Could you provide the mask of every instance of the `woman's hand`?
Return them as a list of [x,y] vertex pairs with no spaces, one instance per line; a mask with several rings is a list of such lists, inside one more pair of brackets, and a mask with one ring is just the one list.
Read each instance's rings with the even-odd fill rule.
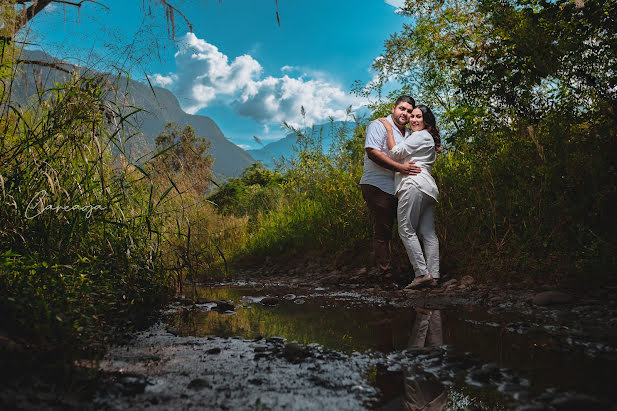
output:
[[387,132],[390,133],[392,132],[392,127],[391,123],[386,119],[388,118],[379,118],[378,120],[383,124],[386,129]]
[[385,118],[379,118],[378,120],[384,125],[387,134],[386,139],[388,147],[389,151],[390,150],[394,147],[395,143],[393,134],[393,130],[392,126],[389,121]]

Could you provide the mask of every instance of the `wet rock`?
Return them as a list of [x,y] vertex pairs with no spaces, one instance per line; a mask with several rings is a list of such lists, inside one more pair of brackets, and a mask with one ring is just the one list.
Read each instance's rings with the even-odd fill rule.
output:
[[443,287],[447,288],[451,286],[457,285],[458,281],[457,279],[450,279],[442,284],[442,288]]
[[193,303],[193,301],[182,296],[183,297],[178,297],[174,299],[175,302],[180,305],[185,306],[192,305]]
[[568,395],[564,397],[556,399],[551,402],[551,406],[558,411],[568,411],[591,410],[608,410],[611,408],[606,404],[602,403],[594,398],[583,395]]
[[297,295],[289,293],[291,294],[287,294],[283,296],[283,299],[289,300],[293,300],[296,299],[296,296]]
[[132,395],[139,394],[143,393],[148,382],[146,378],[142,376],[138,375],[134,375],[121,375],[119,376],[116,384],[114,384],[114,387],[123,394],[128,395]]
[[266,339],[266,342],[269,343],[280,344],[284,343],[286,339],[282,337],[274,336]]
[[557,291],[546,291],[537,294],[534,296],[532,301],[534,305],[544,306],[558,304],[564,304],[570,302],[573,298],[568,294]]
[[295,343],[289,343],[285,345],[283,352],[283,356],[290,362],[295,363],[303,361],[303,360],[311,355],[308,349]]
[[234,311],[235,307],[233,303],[229,301],[226,301],[222,300],[220,301],[211,301],[215,303],[216,303],[216,307],[212,309],[218,312]]
[[299,298],[293,301],[295,302],[293,303],[298,304],[304,304],[305,302],[305,300],[301,298]]
[[365,276],[367,273],[367,268],[365,267],[363,267],[358,270],[357,269],[356,275],[359,276]]
[[204,304],[215,303],[217,302],[209,298],[202,297],[198,297],[194,299],[194,303],[197,304]]
[[188,389],[196,390],[200,390],[204,388],[212,388],[211,384],[207,381],[201,378],[196,378],[191,381],[187,386]]
[[530,404],[517,408],[516,411],[547,411],[551,409],[547,406],[542,404]]
[[482,368],[474,370],[469,373],[467,377],[467,382],[472,385],[480,386],[484,386],[490,383],[501,381],[501,374],[499,369],[496,365],[490,364],[485,364]]
[[274,306],[278,304],[279,304],[280,300],[278,298],[274,297],[265,297],[259,302],[263,305],[268,306]]
[[472,276],[468,275],[462,277],[460,281],[461,284],[467,286],[469,286],[474,283],[474,279]]
[[213,348],[212,348],[206,351],[207,354],[211,354],[213,355],[222,353],[221,352],[221,348],[217,347]]

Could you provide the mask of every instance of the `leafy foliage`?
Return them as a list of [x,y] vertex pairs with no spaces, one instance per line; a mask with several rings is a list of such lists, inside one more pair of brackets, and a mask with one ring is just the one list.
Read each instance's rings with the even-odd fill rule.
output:
[[171,123],[166,125],[165,129],[155,140],[157,153],[152,161],[152,168],[157,172],[175,180],[188,181],[188,188],[199,194],[204,194],[210,184],[212,173],[213,158],[208,153],[209,143],[205,138],[195,136],[195,130],[188,124],[182,131],[177,124]]
[[[247,169],[240,178],[231,180],[208,198],[218,205],[223,214],[249,217],[249,223],[243,235],[237,237],[237,242],[229,252],[234,260],[250,257],[304,255],[310,251],[329,255],[352,249],[359,242],[365,242],[369,235],[367,213],[357,183],[361,177],[364,139],[364,124],[348,122],[339,127],[329,127],[325,132],[332,133],[333,144],[328,152],[323,152],[321,139],[323,131],[307,133],[291,128],[297,135],[297,153],[293,158],[280,165],[277,171],[268,170],[258,163]],[[349,126],[355,129],[354,133],[349,134]]]
[[10,93],[4,94],[0,106],[2,113],[0,145],[0,176],[2,200],[0,211],[0,313],[5,320],[2,328],[11,335],[39,343],[44,347],[97,348],[108,338],[110,331],[128,320],[134,324],[147,315],[152,306],[162,301],[170,290],[171,283],[163,267],[158,232],[162,219],[156,214],[155,200],[149,191],[147,174],[111,156],[112,149],[121,147],[122,131],[127,119],[121,109],[105,98],[107,83],[105,77],[75,78],[69,83],[42,93],[40,106],[30,109],[19,109],[11,105]]
[[[412,21],[386,42],[383,56],[373,65],[381,74],[381,81],[373,85],[377,90],[393,77],[401,83],[403,92],[411,93],[418,101],[432,106],[438,114],[448,145],[447,155],[439,158],[434,170],[441,192],[438,221],[442,242],[445,267],[450,270],[488,273],[531,273],[549,272],[560,277],[567,273],[593,272],[599,275],[610,275],[617,265],[617,215],[614,210],[617,176],[614,164],[617,152],[615,141],[617,85],[614,69],[617,65],[617,25],[615,21],[617,3],[610,1],[483,0],[476,2],[461,0],[407,2],[405,10]],[[369,93],[371,88],[357,88],[359,93]]]

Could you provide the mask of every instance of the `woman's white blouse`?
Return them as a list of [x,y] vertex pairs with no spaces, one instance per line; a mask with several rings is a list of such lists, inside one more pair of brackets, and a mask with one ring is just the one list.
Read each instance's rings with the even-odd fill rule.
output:
[[439,192],[436,184],[431,174],[432,167],[436,159],[436,155],[435,144],[433,138],[427,130],[422,130],[411,133],[403,142],[396,145],[390,150],[390,157],[394,160],[403,163],[414,160],[415,164],[421,167],[421,173],[414,175],[405,175],[398,172],[395,173],[395,193],[405,189],[410,185],[414,186],[437,201]]

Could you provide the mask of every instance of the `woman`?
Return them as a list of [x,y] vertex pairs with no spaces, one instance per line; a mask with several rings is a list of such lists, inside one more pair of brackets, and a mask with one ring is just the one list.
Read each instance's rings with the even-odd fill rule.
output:
[[[399,233],[415,273],[415,278],[407,288],[415,288],[426,285],[436,286],[439,278],[439,243],[435,232],[434,219],[434,207],[438,199],[438,189],[431,174],[431,170],[436,158],[436,151],[441,145],[439,129],[436,124],[435,116],[427,106],[419,105],[412,111],[409,123],[412,133],[401,143],[396,145],[394,140],[392,127],[386,119],[380,119],[387,131],[387,140],[391,158],[400,162],[407,162],[413,160],[421,169],[421,173],[416,175],[404,175],[400,173],[395,173],[395,192],[398,198],[397,214]],[[420,243],[419,236],[424,244],[424,254]]]

